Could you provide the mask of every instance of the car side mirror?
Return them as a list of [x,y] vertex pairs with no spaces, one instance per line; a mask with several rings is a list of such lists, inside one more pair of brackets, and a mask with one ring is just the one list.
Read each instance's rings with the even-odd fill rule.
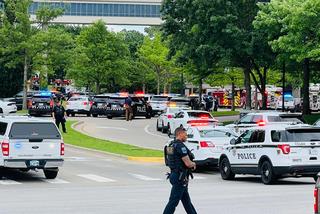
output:
[[230,140],[230,145],[236,145],[237,142],[235,138],[234,138]]

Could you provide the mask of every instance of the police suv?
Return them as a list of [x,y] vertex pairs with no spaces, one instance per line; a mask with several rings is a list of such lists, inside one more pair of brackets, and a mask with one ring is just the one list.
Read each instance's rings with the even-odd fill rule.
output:
[[0,117],[0,140],[1,144],[0,161],[0,179],[5,168],[19,169],[25,171],[39,169],[43,169],[46,179],[54,179],[58,175],[59,167],[63,165],[64,147],[64,143],[60,133],[53,121],[36,119],[31,117],[21,116],[9,116],[7,117]]
[[226,127],[233,129],[236,133],[241,134],[247,130],[249,128],[263,126],[270,125],[285,124],[283,125],[296,124],[300,124],[304,123],[301,120],[302,115],[300,114],[291,114],[273,111],[268,111],[266,112],[255,112],[249,113],[244,116],[238,121],[232,124],[227,125]]
[[54,103],[52,95],[50,92],[44,92],[46,93],[42,93],[34,95],[31,99],[28,104],[28,111],[29,115],[37,116],[42,115],[51,115]]
[[225,180],[233,180],[236,174],[248,174],[261,175],[262,182],[265,184],[271,184],[279,178],[286,177],[311,177],[315,178],[320,169],[320,129],[306,125],[283,126],[274,126],[257,127],[249,129],[236,139],[231,140],[229,145],[225,147],[219,159],[219,166],[221,177]]

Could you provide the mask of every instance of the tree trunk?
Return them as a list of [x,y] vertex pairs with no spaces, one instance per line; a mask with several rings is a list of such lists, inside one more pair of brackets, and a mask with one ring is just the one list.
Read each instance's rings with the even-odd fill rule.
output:
[[200,77],[199,82],[199,105],[201,109],[202,99],[202,87],[203,81],[202,77]]
[[24,66],[23,81],[23,107],[22,105],[23,109],[23,110],[27,110],[27,88],[28,70],[28,66],[27,53],[25,52],[24,62]]
[[309,91],[310,73],[310,63],[309,59],[304,59],[303,70],[303,115],[307,115],[311,113],[310,110],[310,102]]
[[146,92],[146,85],[147,84],[143,83],[143,88],[142,88],[144,95]]
[[245,108],[250,110],[251,108],[251,89],[250,72],[250,68],[248,67],[244,69],[244,83],[246,91],[246,106]]
[[185,74],[181,73],[181,86],[180,93],[183,95],[185,95],[185,90],[184,79],[184,75]]
[[267,100],[268,94],[266,92],[266,86],[267,72],[267,68],[263,68],[263,77],[261,81],[261,86],[262,92],[261,90],[262,98],[262,109],[265,110],[267,109]]
[[161,73],[157,72],[157,93],[159,96],[160,92],[160,74]]
[[96,93],[99,94],[100,94],[100,89],[101,91],[100,86],[100,81],[97,80],[96,83]]
[[285,110],[285,103],[284,99],[285,85],[285,79],[286,65],[284,61],[283,63],[283,68],[282,73],[283,71],[282,76],[283,74],[282,79],[282,112],[286,111]]
[[234,79],[232,79],[232,103],[231,110],[234,111],[235,111],[235,86]]

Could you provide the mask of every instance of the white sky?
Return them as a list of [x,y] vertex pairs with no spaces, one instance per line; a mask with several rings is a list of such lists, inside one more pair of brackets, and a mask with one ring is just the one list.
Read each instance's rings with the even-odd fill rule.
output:
[[142,26],[126,25],[107,25],[108,29],[115,32],[119,32],[124,29],[129,30],[135,30],[141,33],[145,34],[144,29],[150,26]]

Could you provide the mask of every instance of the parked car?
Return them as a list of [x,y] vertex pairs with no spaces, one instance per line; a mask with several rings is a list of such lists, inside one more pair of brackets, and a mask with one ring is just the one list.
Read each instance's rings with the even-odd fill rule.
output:
[[15,103],[16,102],[10,102],[2,100],[0,100],[0,113],[5,114],[3,115],[8,115],[8,114],[17,112],[17,107]]
[[173,119],[177,113],[178,113],[182,110],[187,110],[190,108],[182,107],[167,107],[163,113],[158,117],[157,122],[157,131],[162,131],[162,133],[167,133],[167,132],[169,125],[169,121]]
[[90,97],[86,96],[73,96],[67,101],[66,106],[66,112],[67,116],[72,115],[70,116],[74,116],[77,114],[84,114],[88,116],[89,118],[91,115],[90,111],[92,104],[92,100]]

